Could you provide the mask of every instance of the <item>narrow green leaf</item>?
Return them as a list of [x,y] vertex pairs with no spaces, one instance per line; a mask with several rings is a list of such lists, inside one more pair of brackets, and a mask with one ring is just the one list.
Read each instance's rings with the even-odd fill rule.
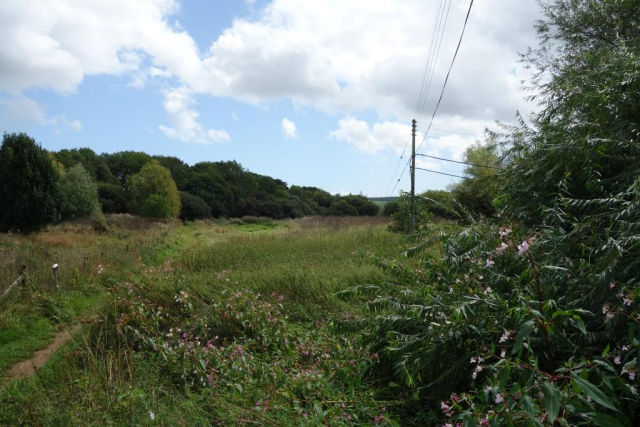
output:
[[616,407],[612,404],[608,397],[597,387],[593,384],[585,379],[584,379],[572,372],[571,375],[573,381],[578,388],[588,396],[601,405],[612,410],[617,411]]
[[604,427],[624,427],[624,425],[616,419],[611,416],[601,413],[588,413],[584,414],[597,426]]
[[550,382],[545,382],[542,386],[544,397],[545,407],[550,420],[551,424],[553,424],[559,412],[561,405],[561,395],[559,390],[555,384]]
[[522,406],[532,422],[534,422],[535,418],[535,410],[532,402],[528,395],[524,395],[521,402],[522,402]]
[[574,322],[577,328],[585,335],[587,335],[587,332],[584,323],[580,317],[576,315],[577,316],[573,316]]
[[516,354],[520,349],[524,340],[529,337],[534,325],[534,321],[531,320],[524,323],[521,327],[517,335],[512,352],[512,354]]

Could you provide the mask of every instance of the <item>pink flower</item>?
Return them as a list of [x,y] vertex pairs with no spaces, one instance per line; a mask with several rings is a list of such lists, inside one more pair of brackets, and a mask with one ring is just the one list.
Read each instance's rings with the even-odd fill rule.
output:
[[618,355],[615,359],[614,357],[614,363],[618,365],[620,365],[621,364],[621,360],[619,356]]
[[612,290],[613,290],[615,286],[614,282],[610,282],[609,286],[611,291]]
[[496,263],[490,259],[487,259],[486,262],[486,267],[490,267],[494,265]]
[[627,306],[631,306],[633,302],[632,300],[628,298],[624,298],[623,300],[623,304]]
[[495,403],[498,404],[503,402],[504,401],[500,393],[498,393],[497,395],[496,393]]
[[284,300],[284,296],[281,294],[280,294],[278,300],[279,298],[280,303],[281,302]]
[[521,243],[523,244],[518,245],[518,255],[522,255],[529,250],[529,244],[526,240]]
[[508,228],[501,228],[499,232],[499,235],[501,239],[505,236],[509,234],[512,230]]
[[502,242],[500,246],[495,249],[496,253],[501,253],[505,251],[508,247],[508,245],[503,242]]

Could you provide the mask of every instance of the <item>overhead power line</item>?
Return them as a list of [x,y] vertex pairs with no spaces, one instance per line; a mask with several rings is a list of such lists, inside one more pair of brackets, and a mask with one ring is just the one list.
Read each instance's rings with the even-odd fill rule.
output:
[[[444,13],[444,6],[447,0],[440,0],[436,12],[431,33],[429,47],[425,64],[425,68],[423,74],[421,87],[415,108],[416,111],[419,111],[419,116],[421,116],[429,91],[437,57],[437,52],[434,59],[433,51],[438,39],[438,35],[440,32],[440,26],[442,23],[442,17]],[[389,193],[389,189],[393,183],[400,165],[405,154],[411,139],[409,138],[403,149],[402,153],[395,168],[385,194],[386,197]],[[405,165],[391,193],[392,195],[400,181],[406,169]],[[449,0],[449,9],[450,5],[451,0]],[[447,16],[448,18],[448,9]],[[446,26],[446,17],[445,24]],[[443,31],[444,34],[444,26]],[[439,53],[439,45],[438,50]]]
[[458,178],[465,179],[469,179],[469,178],[462,176],[446,173],[432,170],[418,167],[415,168],[415,169],[429,172],[438,174],[445,175]]
[[419,156],[431,158],[444,161],[467,165],[477,167],[493,169],[498,170],[504,170],[504,169],[497,167],[484,165],[480,165],[472,163],[443,158],[424,154],[416,153],[417,156]]
[[458,42],[457,46],[444,82],[440,96],[435,108],[428,128],[424,136],[423,140],[418,148],[418,152],[419,151],[424,142],[431,127],[436,114],[443,97],[444,92],[454,63],[458,53],[464,34],[468,21],[474,0],[471,0],[467,14],[464,22],[463,27],[460,38]]

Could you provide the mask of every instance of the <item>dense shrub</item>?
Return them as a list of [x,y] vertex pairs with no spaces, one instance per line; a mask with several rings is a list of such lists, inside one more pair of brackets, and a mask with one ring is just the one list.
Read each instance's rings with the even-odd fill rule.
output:
[[142,206],[141,211],[142,216],[152,219],[163,219],[171,217],[172,212],[168,202],[163,196],[156,194],[150,195]]
[[186,192],[180,192],[181,208],[180,218],[184,221],[191,221],[199,219],[206,219],[211,218],[211,209],[207,203],[203,199]]
[[0,195],[2,199],[0,206],[0,231],[17,230],[24,232],[28,232],[40,229],[48,224],[57,222],[60,218],[59,172],[54,168],[51,157],[31,138],[23,133],[5,134],[0,151]]
[[96,185],[92,180],[90,176],[80,162],[63,174],[60,184],[60,192],[62,208],[61,213],[63,220],[73,219],[90,216],[95,211],[100,209]]
[[428,190],[418,196],[419,202],[424,209],[435,216],[446,219],[459,220],[461,217],[459,211],[464,208],[456,199],[454,195],[450,192],[441,190]]
[[494,144],[491,139],[484,145],[477,143],[467,148],[463,160],[469,163],[464,172],[467,178],[452,186],[451,195],[465,212],[475,215],[493,216],[496,212],[493,200],[502,192],[503,178],[497,173],[502,166]]
[[348,203],[348,201],[344,199],[340,199],[335,201],[331,204],[330,210],[330,214],[334,216],[358,216],[358,211],[356,207]]
[[122,213],[127,213],[127,208],[128,200],[126,191],[119,184],[101,183],[97,184],[98,199],[103,211],[105,214]]
[[[180,195],[168,169],[164,167],[156,160],[152,161],[144,165],[139,173],[134,175],[130,179],[130,189],[132,196],[132,206],[134,213],[142,213],[144,216],[144,206],[152,195],[162,196],[169,209],[169,217],[179,217],[181,206]],[[159,206],[159,199],[154,197],[153,206]]]
[[[392,214],[393,222],[390,227],[391,230],[408,234],[410,230],[411,195],[403,192],[397,201],[398,207],[395,213]],[[427,208],[431,202],[427,199],[419,197],[415,197],[415,212],[416,218],[415,223],[417,228],[425,226],[431,219],[434,215]]]
[[399,209],[399,202],[395,201],[390,201],[385,204],[382,210],[382,216],[390,216],[396,213]]
[[340,326],[348,332],[362,331],[362,339],[382,357],[379,373],[388,379],[401,382],[424,403],[418,411],[439,407],[446,425],[572,425],[633,426],[640,417],[639,379],[640,361],[640,244],[640,149],[637,119],[640,115],[640,26],[640,9],[635,1],[573,0],[541,1],[545,20],[536,24],[542,46],[524,56],[525,63],[535,71],[533,93],[541,108],[528,125],[524,120],[497,136],[505,168],[495,177],[505,182],[505,193],[498,198],[506,215],[496,219],[501,226],[480,222],[459,230],[437,229],[424,224],[408,254],[416,257],[419,267],[406,268],[381,258],[374,261],[389,273],[390,283],[357,287],[344,295],[368,295],[371,317]]

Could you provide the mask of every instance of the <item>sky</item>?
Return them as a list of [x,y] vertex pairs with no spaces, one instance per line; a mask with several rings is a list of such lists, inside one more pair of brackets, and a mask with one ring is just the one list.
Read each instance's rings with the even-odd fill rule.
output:
[[[292,185],[317,186],[333,193],[360,193],[373,197],[391,196],[410,189],[409,174],[401,157],[411,138],[411,119],[418,120],[417,152],[460,161],[466,148],[483,137],[484,128],[497,129],[496,121],[513,124],[518,111],[526,117],[537,107],[526,101],[522,88],[530,76],[517,55],[538,44],[533,25],[540,16],[535,0],[475,0],[459,51],[429,133],[425,136],[458,42],[470,3],[465,0],[22,0],[0,1],[0,131],[26,132],[48,150],[88,147],[99,153],[132,150],[177,157],[188,163],[235,160],[250,171],[281,179]],[[443,189],[459,179],[417,170],[416,190]],[[460,176],[464,166],[419,156],[417,166]]]

